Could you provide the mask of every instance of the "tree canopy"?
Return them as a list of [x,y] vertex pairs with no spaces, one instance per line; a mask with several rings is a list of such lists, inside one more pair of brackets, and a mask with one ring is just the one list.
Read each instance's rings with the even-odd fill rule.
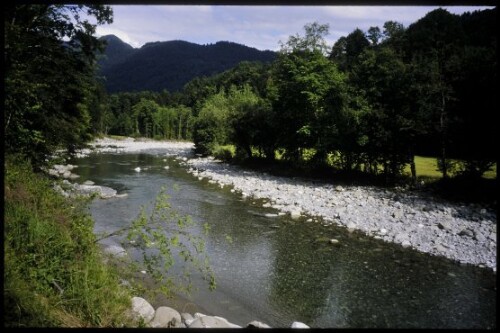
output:
[[[7,7],[4,18],[5,30],[5,147],[7,152],[16,152],[26,154],[36,163],[41,163],[55,148],[66,148],[73,150],[90,138],[90,116],[88,104],[94,79],[95,52],[102,46],[94,36],[96,24],[112,23],[112,12],[109,6],[95,5],[21,5]],[[95,19],[94,23],[82,18],[82,14]]]

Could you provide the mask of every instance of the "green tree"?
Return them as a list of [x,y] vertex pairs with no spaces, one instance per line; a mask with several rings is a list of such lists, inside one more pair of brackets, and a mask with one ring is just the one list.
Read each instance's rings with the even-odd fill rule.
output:
[[[71,152],[90,138],[90,118],[88,106],[90,92],[93,85],[93,73],[95,62],[95,53],[101,46],[99,41],[94,36],[96,24],[112,23],[112,12],[110,6],[96,5],[19,5],[7,7],[4,17],[5,37],[5,127],[5,148],[7,153],[19,152],[29,156],[35,165],[44,163],[46,157],[58,148],[68,148]],[[89,18],[95,19],[95,23],[90,23]]]
[[464,36],[458,16],[451,14],[443,9],[438,9],[429,13],[423,18],[410,26],[407,30],[406,37],[407,41],[406,48],[408,56],[418,70],[417,81],[414,83],[420,87],[416,88],[420,93],[416,100],[421,113],[426,113],[434,127],[440,144],[438,165],[443,174],[443,178],[447,178],[451,167],[448,154],[451,143],[449,130],[457,120],[452,111],[458,101],[453,83],[459,74],[459,61],[461,50],[460,41]]
[[[276,117],[275,123],[280,125],[276,130],[279,138],[278,145],[286,149],[285,157],[291,160],[298,161],[304,148],[317,148],[319,156],[324,157],[328,148],[328,137],[331,133],[331,117],[328,113],[336,112],[344,107],[344,96],[343,91],[345,77],[339,72],[335,64],[327,59],[323,52],[325,43],[321,40],[328,32],[327,27],[307,30],[307,25],[305,37],[291,36],[289,41],[281,51],[279,56],[275,63],[272,75],[272,84],[271,88],[272,104]],[[317,34],[311,35],[315,30]]]
[[132,111],[134,116],[135,122],[135,134],[139,136],[152,137],[156,134],[158,124],[155,120],[154,116],[158,111],[160,107],[157,103],[148,99],[142,98],[139,102],[132,107]]
[[231,128],[229,124],[230,115],[232,114],[231,105],[224,90],[221,90],[220,92],[209,97],[203,105],[194,125],[193,139],[196,146],[196,150],[200,153],[205,154],[209,154],[213,152],[216,146],[228,144],[231,133]]
[[[409,89],[412,80],[407,66],[392,47],[386,46],[376,49],[366,49],[360,57],[359,63],[353,69],[351,77],[352,81],[365,95],[372,111],[366,114],[364,131],[368,138],[367,151],[367,163],[371,165],[382,164],[385,175],[393,177],[400,174],[406,163],[413,163],[414,153],[412,146],[418,132],[417,116],[411,108]],[[376,166],[373,170],[377,170]]]
[[330,58],[338,64],[340,69],[345,70],[350,70],[355,62],[357,58],[362,52],[366,48],[370,45],[370,44],[363,31],[358,28],[345,37],[341,37],[334,45],[330,54]]
[[230,121],[232,129],[230,139],[232,143],[236,145],[237,152],[238,156],[243,155],[239,152],[243,152],[247,158],[252,158],[252,146],[256,146],[261,149],[267,152],[269,159],[274,158],[274,148],[272,155],[264,141],[271,137],[264,132],[271,129],[267,122],[266,118],[270,116],[270,105],[262,98],[252,91],[249,85],[244,85],[240,90],[236,86],[232,86],[228,95],[228,101],[233,107]]
[[378,45],[379,41],[382,39],[383,35],[379,27],[375,26],[373,26],[369,28],[367,33],[366,36],[371,43],[371,45]]
[[328,35],[329,31],[329,24],[320,24],[317,22],[312,22],[314,23],[309,23],[304,26],[305,34],[303,37],[298,34],[289,37],[286,43],[280,42],[281,48],[280,53],[291,53],[299,51],[305,52],[306,51],[310,51],[312,52],[317,51],[326,56],[328,51],[328,47],[324,38]]

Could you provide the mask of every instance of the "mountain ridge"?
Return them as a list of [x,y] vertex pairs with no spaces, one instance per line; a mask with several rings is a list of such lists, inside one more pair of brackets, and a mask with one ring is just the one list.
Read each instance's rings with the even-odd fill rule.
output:
[[98,74],[104,78],[104,84],[109,93],[146,90],[155,91],[161,91],[165,89],[172,92],[181,90],[184,85],[195,77],[212,75],[230,69],[242,61],[251,61],[270,62],[276,57],[276,53],[268,50],[263,51],[230,41],[219,41],[213,44],[202,45],[182,40],[177,40],[158,42],[149,42],[138,48],[134,48],[114,35],[106,35],[99,39],[106,41],[107,46],[104,52],[99,58],[98,63],[99,67]]

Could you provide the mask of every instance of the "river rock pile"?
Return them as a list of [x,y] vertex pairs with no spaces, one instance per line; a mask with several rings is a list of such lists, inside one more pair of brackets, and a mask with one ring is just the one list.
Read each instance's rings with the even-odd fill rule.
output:
[[166,155],[177,156],[186,156],[191,154],[194,147],[194,143],[188,142],[162,141],[158,141],[142,138],[133,139],[128,137],[121,140],[117,140],[108,138],[98,139],[92,142],[90,149],[83,149],[76,154],[76,157],[83,157],[87,156],[92,152],[118,153],[137,152],[149,152],[153,153],[157,152],[166,153]]
[[[180,313],[171,307],[161,306],[155,310],[152,305],[143,298],[139,297],[132,297],[132,307],[128,315],[136,322],[143,322],[147,327],[156,328],[243,328],[241,326],[231,323],[225,318],[217,316],[210,316],[200,313],[196,313],[192,315],[188,313]],[[247,328],[272,328],[264,323],[255,320],[244,326]],[[306,324],[299,322],[293,322],[290,328],[310,328]]]
[[88,197],[94,195],[102,199],[106,199],[116,197],[125,197],[127,194],[117,194],[117,191],[111,188],[106,186],[96,185],[91,181],[86,181],[82,184],[74,183],[70,183],[66,178],[59,184],[55,183],[53,187],[55,191],[66,197],[83,196]]
[[464,264],[471,264],[490,268],[496,271],[496,250],[497,244],[496,211],[474,204],[455,204],[430,197],[428,193],[422,193],[400,189],[390,190],[365,186],[341,186],[291,178],[277,177],[261,172],[246,171],[236,166],[229,165],[210,158],[195,158],[184,162],[189,167],[188,171],[200,179],[207,178],[224,186],[233,186],[232,191],[238,191],[242,196],[268,200],[263,205],[288,214],[294,219],[305,215],[322,217],[321,223],[328,225],[334,224],[346,227],[350,231],[359,230],[372,237],[414,248],[419,251],[446,257]]

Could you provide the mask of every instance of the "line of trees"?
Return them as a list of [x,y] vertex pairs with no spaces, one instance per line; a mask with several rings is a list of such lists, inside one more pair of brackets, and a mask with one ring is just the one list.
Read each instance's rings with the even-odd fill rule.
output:
[[98,84],[91,104],[91,128],[95,134],[109,134],[140,137],[146,137],[160,139],[190,139],[192,135],[193,117],[191,109],[179,103],[175,100],[176,96],[172,96],[166,91],[159,93],[146,91],[142,92],[126,93],[120,93],[108,95],[102,85]]
[[[439,168],[445,178],[452,173],[478,177],[494,165],[496,149],[492,149],[497,131],[491,117],[497,109],[496,93],[496,40],[495,25],[496,9],[459,15],[451,14],[443,9],[436,9],[407,28],[398,22],[387,21],[382,28],[372,26],[366,33],[358,29],[337,41],[329,51],[325,42],[328,26],[315,23],[305,25],[305,34],[292,36],[282,46],[277,60],[270,66],[244,65],[210,79],[199,79],[187,85],[184,91],[185,97],[195,96],[196,103],[190,105],[197,111],[193,137],[199,152],[212,154],[217,146],[232,144],[248,158],[253,156],[251,147],[257,148],[259,156],[274,159],[276,150],[281,151],[285,159],[298,161],[304,158],[304,152],[315,151],[312,162],[323,163],[333,160],[337,167],[347,171],[358,170],[374,174],[383,173],[390,177],[399,176],[407,163],[411,166],[412,176],[416,180],[415,154],[437,156]],[[253,74],[241,80],[240,72]]]

